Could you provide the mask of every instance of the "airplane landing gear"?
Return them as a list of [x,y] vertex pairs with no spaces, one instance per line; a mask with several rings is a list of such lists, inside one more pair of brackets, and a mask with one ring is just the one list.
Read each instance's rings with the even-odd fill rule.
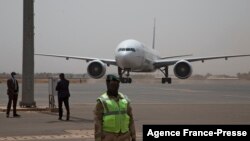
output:
[[171,84],[172,80],[171,78],[162,78],[162,84],[165,84],[163,83],[168,82],[168,84]]
[[130,78],[121,78],[121,82],[124,83],[132,83],[132,79]]
[[[130,69],[126,69],[122,70],[119,66],[118,68],[118,73],[121,83],[132,83],[132,80],[129,76]],[[126,72],[127,72],[126,75],[126,77],[122,77],[122,75]]]
[[166,83],[164,82],[168,82],[168,84],[171,84],[172,83],[172,79],[169,77],[168,76],[168,66],[166,66],[163,71],[161,68],[160,71],[166,76],[162,78],[162,84]]

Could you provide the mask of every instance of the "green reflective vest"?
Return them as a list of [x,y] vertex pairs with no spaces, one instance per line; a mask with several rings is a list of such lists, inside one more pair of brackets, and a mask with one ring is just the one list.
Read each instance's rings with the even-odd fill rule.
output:
[[114,99],[110,99],[107,94],[108,93],[104,93],[97,99],[100,100],[104,108],[103,119],[103,131],[115,133],[125,133],[129,131],[129,124],[130,118],[128,114],[127,113],[127,108],[129,101],[126,96],[125,96],[121,93],[118,94],[122,97],[117,103]]

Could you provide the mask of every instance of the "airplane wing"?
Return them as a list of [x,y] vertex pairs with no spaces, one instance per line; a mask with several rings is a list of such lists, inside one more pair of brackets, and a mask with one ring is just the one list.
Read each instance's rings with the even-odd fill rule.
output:
[[161,67],[173,65],[177,62],[181,60],[185,60],[189,62],[201,61],[204,62],[206,60],[221,59],[225,58],[223,59],[227,60],[228,58],[239,57],[243,57],[250,56],[250,54],[246,54],[244,55],[238,55],[222,56],[217,56],[203,57],[189,58],[173,59],[163,59],[157,60],[154,62],[154,66],[157,68],[161,68]]
[[108,65],[113,65],[117,66],[116,61],[111,59],[104,59],[89,57],[72,56],[66,55],[49,54],[42,54],[38,53],[40,54],[36,54],[34,55],[45,56],[55,57],[64,58],[68,60],[68,59],[72,59],[85,60],[87,62],[94,60],[99,60],[103,62]]
[[174,56],[162,57],[159,59],[164,59],[177,58],[181,57],[192,56],[192,54],[188,54],[186,55],[182,55]]

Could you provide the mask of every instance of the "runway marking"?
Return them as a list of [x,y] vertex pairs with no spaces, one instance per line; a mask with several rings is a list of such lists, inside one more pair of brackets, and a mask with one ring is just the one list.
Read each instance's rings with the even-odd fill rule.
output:
[[[156,88],[158,89],[166,91],[176,91],[185,92],[192,93],[196,93],[200,92],[198,93],[203,92],[201,93],[206,92],[210,92],[206,90],[198,90],[184,89],[173,89],[169,88],[171,89],[167,88]],[[176,94],[175,93],[175,95],[176,95]]]
[[73,139],[84,138],[82,139],[87,138],[92,138],[94,137],[90,137],[85,135],[41,135],[39,136],[21,136],[5,137],[0,137],[0,141],[19,141],[34,140],[53,140],[58,139],[56,140],[61,139]]
[[225,97],[229,97],[240,98],[244,98],[245,100],[245,98],[249,99],[250,97],[250,96],[242,96],[236,95],[238,96],[232,95],[224,95]]
[[149,88],[159,90],[170,91],[174,91],[187,92],[192,93],[196,92],[194,93],[201,92],[210,92],[207,90],[196,90],[190,89],[180,88],[176,89],[178,88],[174,89],[176,88],[169,88],[155,87],[146,87]]
[[[56,135],[39,135],[21,136],[14,136],[4,137],[0,137],[0,141],[20,141],[37,140],[52,140],[69,139],[94,139],[94,130],[66,130],[64,131],[68,134]],[[138,133],[137,134],[137,138],[142,138],[142,133],[140,132]]]

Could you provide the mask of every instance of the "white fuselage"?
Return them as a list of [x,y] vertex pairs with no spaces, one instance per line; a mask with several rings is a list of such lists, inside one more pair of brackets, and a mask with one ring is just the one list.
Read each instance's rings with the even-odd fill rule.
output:
[[115,51],[115,59],[118,66],[123,69],[129,69],[133,72],[152,72],[156,70],[156,69],[153,64],[154,60],[158,59],[159,57],[155,50],[148,48],[145,47],[141,42],[131,39],[123,41],[119,44]]

